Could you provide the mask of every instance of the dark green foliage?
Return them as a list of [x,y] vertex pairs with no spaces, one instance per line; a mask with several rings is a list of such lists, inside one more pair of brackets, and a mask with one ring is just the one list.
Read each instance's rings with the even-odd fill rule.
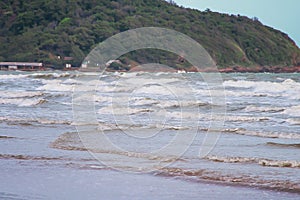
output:
[[[221,67],[236,65],[250,66],[255,65],[295,65],[300,63],[300,51],[293,41],[284,33],[263,25],[256,18],[250,19],[246,17],[215,13],[209,10],[202,12],[177,6],[174,1],[152,0],[36,0],[29,1],[20,0],[1,0],[0,5],[0,61],[37,61],[56,66],[63,66],[66,62],[79,66],[84,57],[100,42],[117,33],[134,28],[149,26],[165,27],[179,31],[188,35],[204,46]],[[128,59],[122,58],[128,63],[132,60],[142,63],[151,62],[158,62],[171,65],[178,68],[189,66],[185,63],[178,63],[177,56],[160,51],[149,50],[136,52],[126,55]],[[65,61],[64,57],[73,57],[73,61]]]

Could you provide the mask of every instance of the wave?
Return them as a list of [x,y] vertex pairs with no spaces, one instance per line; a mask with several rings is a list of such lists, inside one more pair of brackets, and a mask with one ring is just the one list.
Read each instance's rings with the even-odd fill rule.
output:
[[0,134],[0,139],[14,139],[16,137],[5,136],[1,136]]
[[49,73],[41,73],[23,74],[4,74],[0,75],[0,78],[3,79],[15,79],[30,78],[43,79],[60,78],[70,77],[71,78],[77,77],[77,75],[73,73],[67,73],[69,72],[61,73],[51,72]]
[[[291,79],[287,79],[281,82],[262,81],[256,81],[238,80],[239,81],[231,80],[225,81],[224,84],[225,87],[244,88],[255,88],[261,91],[274,91],[278,92],[283,91],[286,89],[296,88],[294,87],[296,86],[300,86],[300,83],[295,81]],[[277,88],[275,87],[273,86],[277,86]],[[269,89],[272,88],[271,90]]]
[[133,99],[132,103],[129,105],[134,106],[150,106],[159,104],[159,102],[160,101],[156,100],[150,98],[140,97],[142,98],[137,98]]
[[[77,158],[59,157],[49,157],[41,156],[25,155],[17,154],[19,155],[11,154],[0,154],[0,159],[10,159],[19,160],[36,161],[96,161],[95,159],[89,158]],[[74,163],[67,163],[68,166],[71,166],[69,165]]]
[[296,106],[293,106],[285,109],[282,113],[283,114],[294,117],[300,117],[300,105]]
[[78,77],[78,74],[66,72],[59,72],[61,73],[54,72],[50,72],[48,73],[36,73],[30,74],[27,76],[31,78],[42,79],[50,79],[57,78],[55,79],[60,78],[68,78],[66,77],[73,78]]
[[190,181],[206,181],[223,184],[230,185],[234,185],[252,187],[281,191],[285,191],[289,192],[300,193],[300,187],[299,183],[285,180],[270,180],[243,174],[241,175],[226,174],[221,172],[204,169],[192,170],[194,169],[185,169],[173,167],[168,167],[161,169],[157,169],[159,170],[153,174],[159,176],[176,177],[186,179]]
[[[176,157],[177,156],[167,156],[153,155],[145,153],[141,153],[125,151],[111,150],[105,149],[101,149],[101,146],[94,148],[89,148],[85,146],[84,145],[78,133],[76,132],[68,132],[61,135],[53,142],[49,145],[52,148],[71,151],[89,151],[94,153],[107,154],[111,154],[133,158],[139,158],[156,161],[157,159],[161,162],[169,162],[171,163],[180,160],[180,161],[184,161],[184,159]],[[95,137],[95,134],[92,134],[88,137]]]
[[27,78],[28,76],[29,75],[21,74],[7,74],[5,75],[0,75],[0,80],[7,79],[18,79]]
[[300,125],[300,118],[289,118],[291,119],[288,119],[285,121],[292,125]]
[[78,126],[87,126],[96,127],[97,125],[97,130],[102,131],[107,131],[122,130],[126,131],[127,130],[131,131],[132,130],[150,130],[148,129],[155,130],[161,130],[159,131],[168,130],[177,131],[182,130],[186,130],[193,129],[190,127],[181,125],[175,126],[177,125],[172,125],[157,123],[152,123],[144,124],[146,123],[140,124],[120,124],[122,123],[111,124],[100,122],[93,123],[85,122],[72,122],[71,125]]
[[226,92],[225,93],[227,97],[278,97],[282,96],[281,94],[271,93],[262,92],[248,91],[233,91],[228,89],[224,91]]
[[250,105],[246,107],[245,110],[245,111],[250,112],[264,112],[275,113],[282,112],[286,109],[285,108],[277,107],[261,107]]
[[299,143],[295,144],[297,143],[293,144],[279,143],[272,142],[268,142],[268,143],[265,144],[269,146],[270,146],[287,148],[300,148],[300,144]]
[[47,100],[41,98],[35,99],[28,99],[16,98],[12,98],[6,99],[0,98],[0,104],[5,104],[16,105],[20,107],[28,107],[33,106],[40,105],[47,102]]
[[0,91],[0,97],[3,98],[26,98],[26,97],[28,98],[39,97],[44,95],[45,94],[41,92],[31,91]]
[[[155,110],[165,108],[188,108],[199,107],[212,106],[210,105],[212,104],[198,101],[187,101],[189,100],[183,101],[178,101],[172,100],[166,101],[162,100],[158,100],[146,97],[135,98],[133,99],[114,97],[97,96],[93,97],[95,102],[99,102],[103,103],[107,102],[114,105],[110,105],[109,109],[120,107],[122,106],[122,109],[126,109],[128,108],[129,110],[141,107],[145,107],[146,106],[149,110],[149,106],[150,107]],[[122,104],[121,102],[128,102],[127,104],[123,105]]]
[[35,118],[37,119],[20,118],[4,117],[0,117],[0,122],[4,122],[9,124],[12,125],[30,126],[33,125],[55,125],[53,124],[59,125],[63,125],[63,124],[67,125],[71,125],[71,123],[70,121],[66,121],[60,120],[62,121],[56,120],[45,119],[41,119]]
[[107,84],[101,81],[97,80],[92,80],[85,82],[71,79],[63,80],[65,81],[58,79],[43,79],[42,82],[44,85],[41,86],[36,88],[36,90],[44,91],[59,92],[73,92],[76,86],[81,85],[80,88],[81,91],[94,91],[97,85],[97,91],[104,93],[120,92],[124,92],[129,91],[122,88],[116,88],[112,85],[113,86],[107,86]]
[[300,161],[281,160],[273,160],[262,158],[256,158],[238,157],[229,157],[211,156],[207,156],[205,159],[216,162],[231,163],[245,163],[258,164],[262,166],[274,167],[291,168],[300,168]]
[[[290,99],[300,99],[300,83],[295,81],[291,79],[287,79],[281,82],[259,81],[252,81],[240,80],[236,81],[232,80],[225,81],[224,84],[225,88],[228,88],[229,92],[226,92],[227,96],[240,96],[238,95],[245,96],[271,96],[275,97],[284,96]],[[230,88],[235,88],[239,90],[238,91],[231,91],[230,91]]]
[[205,159],[216,162],[231,163],[255,163],[257,162],[257,158],[253,158],[237,157],[228,157],[212,156],[209,156],[205,157]]
[[46,84],[37,88],[36,90],[41,91],[49,91],[66,92],[72,92],[74,90],[74,86],[73,85],[69,85],[56,82],[52,82],[47,84]]
[[259,164],[263,166],[273,167],[277,167],[294,168],[300,168],[300,161],[284,161],[270,160],[264,159],[266,160],[259,160]]
[[147,113],[154,112],[154,110],[146,108],[136,108],[124,107],[120,107],[109,105],[109,106],[99,109],[98,112],[99,115],[114,115],[112,116],[119,115],[132,115],[142,113]]
[[259,137],[268,138],[273,138],[290,139],[300,139],[300,134],[296,133],[285,133],[267,132],[262,132],[250,131],[240,128],[236,129],[228,129],[220,130],[221,132],[226,133],[242,135],[249,136]]
[[254,122],[267,121],[270,119],[267,117],[259,117],[253,116],[255,117],[247,116],[232,116],[226,115],[225,118],[226,121],[235,122]]
[[213,106],[209,103],[207,103],[194,100],[196,101],[191,101],[185,100],[187,101],[179,100],[177,101],[163,101],[157,104],[158,107],[165,108],[175,108],[192,107],[196,107]]
[[52,157],[36,156],[24,155],[20,155],[4,154],[0,154],[0,159],[9,159],[26,160],[60,160],[64,159],[60,157]]
[[124,86],[129,86],[127,85],[135,86],[137,85],[146,87],[149,86],[158,86],[164,89],[165,88],[171,86],[171,84],[177,83],[177,82],[181,81],[180,79],[176,77],[172,77],[164,78],[162,77],[158,79],[156,78],[153,79],[153,76],[143,76],[145,77],[140,76],[133,79],[122,79],[118,81],[118,83]]

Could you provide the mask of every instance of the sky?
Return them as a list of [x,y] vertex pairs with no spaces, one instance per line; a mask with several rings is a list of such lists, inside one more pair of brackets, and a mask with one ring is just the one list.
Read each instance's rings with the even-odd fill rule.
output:
[[222,13],[235,14],[239,14],[251,18],[256,17],[264,24],[279,30],[288,34],[297,44],[300,48],[300,0],[175,0],[176,4],[186,7],[199,9],[199,10],[203,11],[209,8],[210,10]]

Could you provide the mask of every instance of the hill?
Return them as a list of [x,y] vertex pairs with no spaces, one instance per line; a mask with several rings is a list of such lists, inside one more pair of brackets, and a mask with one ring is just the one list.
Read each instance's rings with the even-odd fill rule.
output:
[[[75,66],[79,66],[83,59],[98,43],[115,34],[134,28],[149,26],[163,27],[173,29],[188,35],[204,46],[215,60],[220,68],[232,66],[293,66],[300,64],[300,50],[287,34],[263,25],[257,18],[251,19],[244,16],[239,16],[216,13],[209,10],[202,12],[197,10],[180,7],[171,1],[167,2],[162,0],[117,0],[113,1],[107,0],[33,0],[29,1],[21,0],[1,0],[0,5],[0,61],[30,61],[42,62],[59,67],[66,63],[71,63]],[[150,51],[150,53],[145,50],[124,55],[121,60],[126,64],[135,62],[140,63],[153,61],[171,65],[175,67],[185,67],[189,65],[178,62],[176,55],[169,54],[165,52]]]

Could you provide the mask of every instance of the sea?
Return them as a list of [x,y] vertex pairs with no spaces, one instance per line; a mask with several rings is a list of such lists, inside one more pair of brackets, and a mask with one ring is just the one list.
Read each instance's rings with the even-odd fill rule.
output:
[[221,86],[216,89],[209,86],[205,73],[137,72],[128,73],[114,72],[46,71],[40,72],[0,71],[0,199],[195,199],[300,199],[300,74],[244,73],[218,74],[222,78]]

